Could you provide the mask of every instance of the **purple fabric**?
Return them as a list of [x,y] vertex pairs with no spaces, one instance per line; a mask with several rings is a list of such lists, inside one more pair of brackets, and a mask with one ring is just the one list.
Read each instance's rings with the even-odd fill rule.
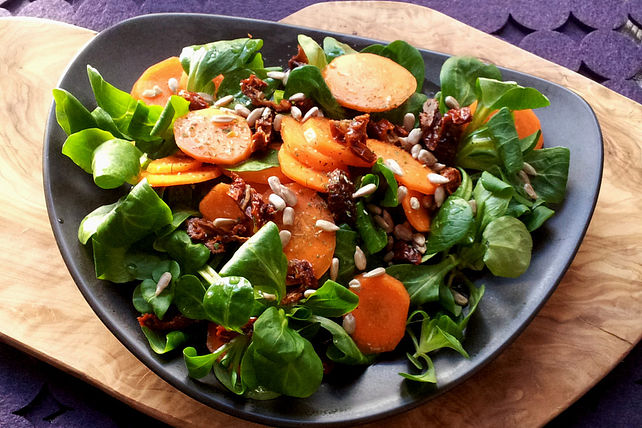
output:
[[531,32],[527,29],[515,22],[513,18],[510,16],[507,22],[499,31],[494,32],[495,35],[499,37],[505,41],[510,43],[514,45],[518,45],[525,36]]
[[630,17],[637,25],[642,27],[642,0],[629,0],[628,5],[628,12]]
[[559,27],[563,25],[569,17],[570,9],[570,0],[515,0],[510,4],[511,15],[518,23],[532,30],[551,30]]
[[627,79],[632,77],[642,68],[642,48],[630,38],[620,33],[609,30],[596,30],[585,37],[580,44],[580,53],[583,61],[592,71],[605,78],[612,79]]
[[522,48],[551,61],[557,63],[575,71],[579,69],[581,62],[579,54],[579,46],[573,39],[566,35],[558,32],[547,30],[543,30],[534,32],[523,38],[519,45]]
[[27,4],[17,12],[18,15],[29,16],[43,18],[47,18],[68,23],[73,23],[74,10],[72,6],[63,0],[37,0],[28,4]]
[[580,21],[586,25],[596,29],[600,28],[607,29],[615,29],[623,25],[627,19],[627,4],[619,0],[602,0],[598,1],[572,0],[571,5],[571,9],[574,16]]
[[437,9],[446,14],[469,25],[486,32],[491,33],[500,30],[506,23],[509,17],[509,10],[506,6],[506,0],[452,0],[442,2]]
[[11,12],[9,10],[2,8],[0,8],[0,17],[9,16],[11,16]]
[[122,0],[118,1],[108,0],[95,0],[93,1],[85,1],[78,7],[73,18],[74,24],[88,28],[106,28],[124,20],[130,18],[139,14],[138,6],[133,0]]

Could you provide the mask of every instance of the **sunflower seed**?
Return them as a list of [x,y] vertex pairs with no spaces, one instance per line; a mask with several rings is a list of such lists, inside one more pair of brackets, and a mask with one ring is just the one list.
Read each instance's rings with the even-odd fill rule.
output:
[[267,301],[275,301],[276,299],[276,295],[271,293],[267,293],[259,291],[259,294]]
[[446,166],[445,164],[439,163],[437,162],[431,166],[431,169],[436,172],[438,172],[444,169]]
[[408,226],[404,224],[399,224],[394,227],[394,231],[393,233],[395,238],[400,239],[406,241],[411,241],[412,239],[412,232]]
[[268,184],[270,188],[273,192],[274,193],[280,196],[281,196],[283,187],[281,183],[279,178],[276,176],[269,176],[267,180]]
[[385,221],[389,224],[392,225],[394,225],[394,221],[392,217],[388,211],[384,209],[382,209],[382,216]]
[[414,145],[413,145],[410,152],[412,157],[415,159],[417,159],[422,149],[422,147],[420,144],[416,144]]
[[364,271],[367,265],[367,260],[365,255],[363,251],[359,246],[356,246],[355,249],[354,257],[355,267],[359,270]]
[[408,191],[407,187],[405,186],[399,186],[397,190],[397,199],[401,201],[402,200],[403,200],[407,197]]
[[455,303],[460,306],[466,306],[468,303],[468,299],[463,295],[457,291],[455,290],[451,290]]
[[281,124],[283,116],[282,114],[277,114],[274,119],[273,122],[273,129],[278,132],[280,132],[281,128]]
[[219,110],[226,113],[233,114],[237,114],[235,110],[227,108],[228,107],[220,107]]
[[283,79],[282,78],[282,82],[284,86],[287,85],[288,79],[289,79],[290,71],[292,70],[287,70]]
[[381,215],[382,211],[382,209],[378,206],[374,204],[367,204],[366,207],[369,212],[376,215]]
[[356,320],[353,314],[349,313],[343,317],[342,327],[345,330],[348,335],[353,334],[356,328]]
[[214,226],[214,227],[221,228],[227,228],[236,224],[237,224],[237,220],[232,218],[217,218],[212,222]]
[[216,123],[227,123],[232,122],[237,119],[236,118],[235,116],[229,115],[216,115],[211,117],[211,122]]
[[407,141],[411,144],[413,145],[419,143],[420,140],[422,135],[422,132],[420,128],[415,128],[410,131],[408,136],[407,137]]
[[300,121],[302,117],[302,113],[300,109],[299,108],[295,106],[291,106],[291,115],[295,120]]
[[298,92],[289,97],[288,100],[292,102],[297,102],[305,100],[305,94],[301,92]]
[[393,225],[387,222],[386,221],[383,217],[379,215],[375,215],[374,218],[375,223],[380,227],[387,233],[391,233],[393,229]]
[[538,174],[534,167],[530,164],[526,162],[524,162],[523,165],[523,171],[527,174],[531,176],[537,176]]
[[214,101],[214,99],[212,95],[208,93],[204,92],[197,92],[197,94],[203,98],[208,104],[212,104]]
[[526,183],[525,185],[524,183],[524,189],[530,198],[535,200],[536,198],[537,200],[538,196],[533,187],[530,183]]
[[269,107],[266,107],[263,112],[262,111],[261,117],[265,119],[269,117],[271,115],[272,111]]
[[441,207],[446,197],[445,191],[443,187],[439,186],[435,191],[434,196],[434,201],[437,206],[437,207]]
[[394,159],[386,159],[384,162],[385,166],[389,168],[394,174],[398,176],[402,176],[404,175],[404,171]]
[[236,104],[234,108],[234,111],[239,115],[245,118],[246,118],[250,115],[251,111],[248,108],[241,104]]
[[298,201],[298,199],[296,195],[292,190],[287,187],[283,186],[281,186],[281,196],[284,200],[288,206],[293,207],[297,205]]
[[302,123],[306,122],[308,119],[314,116],[316,116],[319,110],[319,109],[316,105],[308,110],[301,120]]
[[433,166],[437,162],[437,158],[430,152],[428,150],[422,149],[421,149],[418,154],[417,159],[424,164],[428,166]]
[[216,107],[222,107],[227,105],[233,101],[234,100],[234,96],[232,95],[228,95],[219,99],[213,104],[215,108]]
[[384,262],[388,262],[392,260],[394,257],[394,253],[392,250],[384,255],[383,260]]
[[278,212],[283,210],[286,206],[284,199],[280,196],[274,193],[273,193],[269,195],[268,199],[270,203],[274,206],[277,211]]
[[339,228],[335,223],[326,220],[320,219],[316,221],[315,226],[316,227],[324,231],[329,232],[334,232],[340,229]]
[[267,72],[267,77],[270,78],[278,80],[283,80],[285,77],[285,73],[280,71],[269,71],[271,72]]
[[286,207],[283,211],[282,221],[283,225],[288,226],[292,226],[294,223],[294,216],[295,212],[293,208],[291,207]]
[[422,245],[420,246],[416,246],[416,249],[421,253],[419,254],[423,254],[425,253],[427,249],[426,245]]
[[394,237],[389,235],[387,241],[386,249],[390,251],[391,250],[393,249],[394,245]]
[[367,185],[361,187],[356,191],[352,194],[352,198],[357,198],[371,195],[372,194],[377,190],[377,185],[373,183],[369,183],[371,184],[365,184]]
[[308,289],[303,292],[303,297],[307,299],[308,298],[315,294],[316,290],[314,289]]
[[173,77],[168,79],[168,88],[174,93],[176,93],[177,92],[179,87],[179,83],[177,79]]
[[427,176],[428,180],[433,184],[442,185],[440,184],[445,184],[449,183],[450,180],[448,178],[436,173],[429,173]]
[[386,273],[386,269],[382,267],[378,267],[368,272],[363,274],[364,279],[365,278],[371,278],[380,276]]
[[170,285],[172,278],[172,274],[169,272],[164,272],[159,279],[156,288],[155,292],[155,296],[159,296],[162,292],[164,290]]
[[411,197],[410,201],[410,205],[411,209],[416,210],[418,210],[419,209],[421,205],[417,197]]
[[419,246],[421,246],[425,244],[426,240],[425,236],[423,234],[419,233],[414,233],[412,236],[412,240]]
[[519,178],[526,184],[530,184],[530,180],[528,176],[524,170],[520,170],[518,173]]
[[352,279],[348,284],[349,288],[353,291],[357,292],[360,291],[361,287],[361,283],[356,279]]
[[154,98],[161,94],[162,94],[162,90],[158,85],[154,85],[152,89],[148,89],[142,92],[142,96],[148,98]]
[[332,259],[330,271],[330,279],[334,281],[337,279],[339,270],[339,259],[335,257],[335,258]]
[[415,123],[415,115],[412,113],[406,113],[403,119],[403,127],[406,131],[410,132],[413,128]]
[[260,107],[251,111],[247,117],[247,122],[250,127],[254,126],[257,119],[260,118],[264,110],[264,108]]
[[283,249],[287,246],[291,239],[292,235],[290,231],[286,230],[281,230],[279,233],[279,237],[281,241]]
[[444,101],[446,105],[449,109],[460,109],[460,105],[459,103],[454,97],[450,96],[446,96],[446,97],[444,100]]

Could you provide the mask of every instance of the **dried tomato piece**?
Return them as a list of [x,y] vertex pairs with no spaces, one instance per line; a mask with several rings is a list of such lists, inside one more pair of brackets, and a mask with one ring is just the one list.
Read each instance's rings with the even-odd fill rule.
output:
[[201,95],[195,92],[188,91],[181,89],[178,94],[180,96],[190,102],[189,109],[190,111],[204,109],[209,107],[210,105],[205,98]]
[[226,244],[233,243],[242,243],[249,239],[248,233],[250,229],[248,225],[240,223],[234,226],[229,230],[215,227],[212,221],[200,218],[191,218],[186,221],[187,227],[187,233],[193,241],[202,243],[214,254],[222,253],[226,251]]
[[327,203],[330,211],[333,215],[336,224],[347,223],[353,225],[356,217],[355,202],[352,195],[355,191],[355,185],[349,178],[346,172],[339,169],[334,169],[329,175]]
[[265,149],[272,142],[274,138],[273,131],[273,125],[274,115],[270,114],[265,117],[261,116],[255,123],[255,130],[251,137],[255,152],[256,151],[260,151]]
[[285,112],[290,110],[291,106],[290,100],[282,99],[279,104],[266,99],[263,90],[268,87],[267,83],[257,77],[256,75],[252,74],[246,79],[241,80],[241,92],[249,98],[254,106],[260,106],[269,107],[278,112]]
[[421,263],[421,253],[414,247],[408,243],[404,241],[400,240],[396,240],[393,246],[393,250],[394,254],[393,259],[394,260],[402,262],[408,262],[417,265]]
[[456,168],[451,167],[447,167],[440,171],[440,175],[441,175],[449,179],[449,181],[444,187],[448,194],[454,193],[461,184],[461,175],[460,171]]
[[400,138],[408,136],[408,132],[403,128],[394,124],[386,119],[381,119],[378,121],[369,121],[367,128],[368,137],[375,139],[399,146],[402,146]]
[[348,146],[352,152],[367,162],[372,163],[377,160],[376,154],[366,146],[367,134],[367,127],[369,120],[369,114],[364,114],[351,119],[330,122],[331,126],[331,133],[333,138],[337,141]]
[[282,298],[281,304],[286,305],[295,303],[302,299],[305,291],[309,289],[316,289],[318,286],[318,281],[314,275],[312,264],[308,260],[292,259],[288,261],[288,267],[286,279],[286,283],[290,285],[300,284],[299,286],[288,291],[283,299]]
[[452,165],[454,163],[460,138],[465,124],[469,123],[472,119],[469,107],[464,107],[460,109],[451,109],[442,116],[439,112],[439,105],[437,100],[431,99],[426,102],[422,113],[420,113],[420,125],[425,147],[432,152],[441,163]]
[[258,192],[237,175],[233,175],[234,180],[231,184],[227,193],[238,205],[244,213],[251,221],[253,225],[253,232],[258,231],[263,225],[272,220],[276,212],[274,206],[264,201],[260,193]]
[[300,45],[297,45],[297,50],[298,48],[297,54],[291,58],[288,62],[288,66],[290,70],[303,65],[308,65],[309,61],[303,49]]
[[138,320],[140,327],[146,327],[152,330],[162,332],[166,331],[183,329],[192,326],[199,321],[192,319],[186,317],[181,314],[177,314],[167,320],[161,320],[154,314],[150,313],[146,313],[136,318]]

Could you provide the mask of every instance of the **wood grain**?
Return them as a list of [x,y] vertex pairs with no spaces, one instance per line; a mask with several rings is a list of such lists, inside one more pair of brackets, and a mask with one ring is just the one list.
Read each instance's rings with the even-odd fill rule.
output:
[[[642,202],[634,190],[642,186],[641,152],[642,106],[574,73],[428,9],[414,5],[389,2],[339,2],[313,5],[285,19],[289,23],[389,40],[403,38],[420,47],[451,53],[481,56],[500,65],[535,74],[575,90],[589,102],[598,115],[605,141],[605,172],[597,209],[586,237],[568,273],[545,307],[515,343],[475,376],[452,391],[416,409],[375,425],[418,426],[539,426],[551,419],[597,382],[639,341],[642,334],[642,259],[639,244],[642,240]],[[4,208],[0,214],[0,262],[5,276],[0,291],[0,338],[95,385],[131,405],[170,424],[185,426],[249,426],[247,422],[220,413],[187,397],[154,375],[118,342],[91,311],[68,274],[54,242],[45,209],[40,166],[44,125],[56,81],[76,51],[95,34],[76,27],[36,19],[4,18],[0,20],[0,88],[0,117],[4,118],[0,133],[0,200]]]

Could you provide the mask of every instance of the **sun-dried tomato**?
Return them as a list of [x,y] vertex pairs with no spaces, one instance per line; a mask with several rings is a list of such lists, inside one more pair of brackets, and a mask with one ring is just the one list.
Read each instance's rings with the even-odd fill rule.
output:
[[286,283],[289,285],[294,285],[299,284],[299,286],[295,288],[291,288],[287,291],[286,296],[282,299],[281,304],[286,305],[295,303],[302,299],[305,291],[309,289],[316,289],[318,286],[318,281],[314,275],[312,265],[308,260],[294,259],[288,260],[288,267],[286,279]]
[[276,210],[274,206],[265,201],[259,192],[248,184],[241,178],[235,174],[233,176],[234,180],[231,184],[228,190],[227,195],[231,197],[238,205],[241,210],[252,223],[252,233],[257,231],[274,217]]
[[255,125],[255,130],[251,138],[255,151],[260,151],[265,149],[272,142],[274,138],[273,133],[273,125],[274,115],[270,114],[265,117],[262,116],[256,120]]
[[439,112],[439,105],[437,100],[431,99],[426,102],[422,113],[420,113],[420,125],[425,147],[433,153],[440,163],[450,165],[454,164],[460,137],[466,124],[472,120],[472,116],[469,107],[464,107],[460,109],[451,109],[442,116]]
[[209,107],[210,105],[203,96],[195,92],[188,91],[181,89],[178,93],[178,95],[190,102],[189,109],[190,111],[204,109]]
[[408,262],[417,265],[421,263],[421,253],[414,247],[405,241],[399,240],[394,241],[393,249],[394,255],[393,260],[403,262]]
[[181,314],[177,314],[167,320],[161,320],[154,314],[150,313],[146,313],[136,318],[138,320],[140,327],[146,327],[152,330],[162,332],[166,331],[183,329],[192,326],[199,321],[192,319],[186,317]]
[[331,121],[331,133],[333,138],[340,143],[347,145],[351,150],[354,153],[362,159],[370,163],[376,161],[376,154],[366,146],[367,134],[367,129],[369,118],[369,114],[363,114],[352,119],[340,120],[335,120]]
[[249,98],[254,106],[258,106],[269,107],[278,112],[285,112],[290,110],[291,106],[290,100],[282,99],[279,104],[265,98],[264,89],[268,87],[268,84],[253,74],[246,79],[241,80],[241,92]]
[[226,244],[233,243],[242,243],[249,239],[248,233],[250,229],[247,224],[240,223],[235,225],[229,230],[215,227],[212,221],[201,218],[191,218],[186,221],[187,227],[187,233],[193,241],[202,243],[214,254],[222,253],[226,251]]
[[404,128],[394,124],[386,119],[381,119],[377,121],[369,121],[367,128],[368,137],[375,139],[399,146],[403,146],[400,139],[402,137],[407,137],[408,133]]
[[329,173],[328,192],[327,201],[329,210],[333,215],[335,223],[339,224],[343,223],[354,224],[356,213],[355,202],[352,195],[355,191],[355,186],[344,170],[336,169]]
[[440,175],[441,175],[449,179],[449,181],[444,187],[448,194],[454,193],[461,184],[461,175],[460,171],[456,168],[451,167],[447,167],[440,171]]
[[303,49],[300,45],[297,45],[297,54],[291,58],[288,62],[288,66],[290,70],[303,65],[308,65],[309,61]]

